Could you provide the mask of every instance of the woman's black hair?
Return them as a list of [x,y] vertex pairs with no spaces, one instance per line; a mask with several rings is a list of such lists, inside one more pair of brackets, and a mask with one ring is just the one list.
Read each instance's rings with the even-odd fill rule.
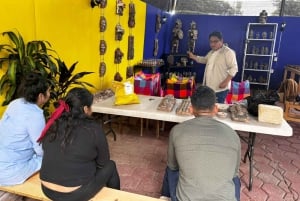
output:
[[72,135],[73,128],[74,128],[86,119],[91,119],[91,117],[86,114],[84,110],[84,106],[91,107],[93,100],[93,94],[86,89],[77,87],[70,90],[65,98],[65,102],[69,107],[69,111],[64,111],[60,117],[52,125],[47,132],[47,137],[41,141],[49,139],[51,142],[57,138],[62,138],[61,148],[64,149],[68,144],[72,143],[73,136]]

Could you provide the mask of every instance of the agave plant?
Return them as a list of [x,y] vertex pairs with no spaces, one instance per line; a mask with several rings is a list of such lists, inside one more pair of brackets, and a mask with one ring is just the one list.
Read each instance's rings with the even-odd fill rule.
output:
[[0,94],[5,94],[5,99],[1,105],[6,105],[12,100],[20,96],[19,92],[22,85],[22,81],[29,72],[36,71],[40,73],[47,78],[52,79],[57,73],[57,67],[54,62],[54,58],[49,52],[55,53],[55,51],[51,49],[51,46],[49,42],[40,40],[35,41],[31,41],[25,44],[22,36],[17,32],[8,31],[1,34],[8,37],[11,44],[0,44],[0,52],[3,57],[0,57],[0,68],[8,67],[6,71],[0,80]]

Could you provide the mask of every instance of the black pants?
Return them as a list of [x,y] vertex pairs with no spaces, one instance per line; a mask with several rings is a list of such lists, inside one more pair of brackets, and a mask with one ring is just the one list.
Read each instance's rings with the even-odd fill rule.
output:
[[90,199],[94,196],[105,186],[116,189],[120,190],[120,179],[117,170],[116,165],[114,161],[110,160],[101,168],[98,168],[94,179],[93,179],[88,183],[83,185],[79,188],[74,191],[67,193],[65,193],[54,191],[42,185],[42,189],[45,195],[51,199],[55,201],[86,201]]

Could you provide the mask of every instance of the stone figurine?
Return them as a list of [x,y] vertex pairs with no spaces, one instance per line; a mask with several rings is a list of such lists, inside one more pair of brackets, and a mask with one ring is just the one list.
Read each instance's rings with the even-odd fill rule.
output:
[[268,12],[267,14],[266,10],[262,10],[260,14],[259,15],[259,23],[266,23],[267,22]]
[[119,24],[117,24],[115,28],[115,40],[120,41],[121,41],[123,36],[125,32],[124,28],[121,28],[123,27]]
[[121,50],[120,48],[117,48],[115,51],[114,63],[116,64],[120,64],[122,60],[122,58],[124,55],[124,54]]
[[94,8],[96,6],[100,6],[100,8],[105,8],[107,5],[107,0],[91,0],[91,7]]
[[129,35],[128,38],[128,49],[127,56],[127,60],[132,60],[134,57],[134,36]]
[[100,40],[99,51],[100,51],[100,55],[104,55],[106,51],[107,45],[106,46],[106,41],[104,40]]
[[101,16],[100,19],[100,32],[104,32],[106,30],[107,24],[106,18],[103,16]]
[[159,14],[157,14],[156,17],[155,31],[157,34],[160,30],[162,25],[161,22],[161,15]]
[[174,27],[172,31],[173,36],[172,37],[171,46],[172,44],[171,51],[173,53],[178,53],[179,43],[180,40],[183,39],[182,23],[180,19],[177,19]]
[[106,66],[105,62],[101,62],[99,66],[99,76],[102,77],[105,75],[106,71]]
[[123,15],[123,11],[125,7],[125,3],[121,0],[116,0],[116,14],[122,16]]
[[129,3],[129,16],[128,23],[128,27],[131,28],[135,27],[135,4],[133,3]]
[[198,31],[196,27],[196,24],[193,20],[190,25],[191,25],[191,27],[189,31],[188,32],[189,36],[188,47],[188,51],[195,53],[194,52],[195,48],[195,44],[198,37]]

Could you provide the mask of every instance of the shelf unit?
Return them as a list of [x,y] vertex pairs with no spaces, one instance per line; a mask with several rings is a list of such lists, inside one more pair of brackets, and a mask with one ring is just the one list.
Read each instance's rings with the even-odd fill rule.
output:
[[276,23],[248,23],[246,35],[246,39],[245,43],[243,63],[242,70],[242,81],[249,80],[250,84],[264,87],[267,89],[269,89],[270,78],[273,71],[272,67],[275,56],[274,50],[275,48],[277,32],[278,24]]
[[166,78],[169,78],[169,74],[171,73],[175,73],[182,76],[192,76],[192,74],[195,78],[196,80],[196,70],[193,64],[194,61],[193,60],[189,58],[187,54],[171,54],[167,56],[167,59],[164,72]]

